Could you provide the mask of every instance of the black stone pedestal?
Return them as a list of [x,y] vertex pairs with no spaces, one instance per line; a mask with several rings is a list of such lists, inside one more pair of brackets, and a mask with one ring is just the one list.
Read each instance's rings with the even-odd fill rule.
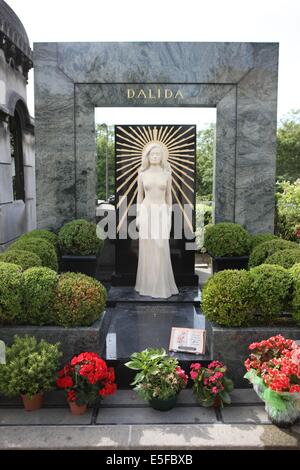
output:
[[[129,273],[117,274],[114,272],[111,277],[111,281],[113,286],[134,286],[136,281],[136,273]],[[178,274],[174,273],[175,282],[178,287],[181,286],[197,286],[199,282],[198,276],[195,274]]]
[[133,303],[146,303],[155,304],[160,303],[167,304],[171,303],[182,304],[180,303],[191,304],[199,307],[201,300],[201,294],[199,286],[190,286],[178,287],[179,293],[178,295],[173,295],[167,299],[159,298],[154,298],[147,296],[142,296],[135,290],[133,286],[112,286],[108,293],[107,306],[115,306],[118,302]]

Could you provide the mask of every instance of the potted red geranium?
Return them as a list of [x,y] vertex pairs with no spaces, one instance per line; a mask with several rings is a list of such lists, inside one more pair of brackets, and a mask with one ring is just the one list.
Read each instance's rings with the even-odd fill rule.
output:
[[72,413],[77,415],[85,413],[87,406],[93,404],[106,396],[114,393],[116,389],[114,369],[107,367],[106,362],[95,353],[91,352],[85,352],[73,357],[70,363],[66,364],[63,369],[59,372],[59,377],[56,382],[58,388],[64,389],[67,393],[67,399]]
[[226,404],[231,404],[231,399],[229,393],[233,390],[234,386],[232,381],[226,376],[227,371],[227,367],[219,361],[212,361],[207,367],[203,367],[200,363],[194,363],[190,365],[191,370],[190,375],[194,383],[193,386],[193,391],[196,396],[198,402],[205,407],[222,407]]

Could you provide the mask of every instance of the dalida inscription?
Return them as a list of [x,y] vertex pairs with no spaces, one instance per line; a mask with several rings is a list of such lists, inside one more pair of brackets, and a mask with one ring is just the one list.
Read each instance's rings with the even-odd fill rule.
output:
[[148,88],[144,89],[142,88],[136,90],[132,88],[127,88],[127,98],[132,99],[136,98],[139,99],[154,99],[152,100],[159,99],[179,99],[179,98],[183,99],[183,94],[180,89],[176,90],[173,90],[169,88],[160,88],[154,89]]

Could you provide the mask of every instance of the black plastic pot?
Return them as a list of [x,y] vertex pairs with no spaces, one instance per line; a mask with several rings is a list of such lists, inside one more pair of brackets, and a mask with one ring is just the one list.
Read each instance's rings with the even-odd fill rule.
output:
[[91,277],[95,277],[96,275],[97,259],[96,255],[81,256],[69,255],[61,255],[60,272],[79,272],[87,275]]
[[150,400],[149,401],[149,405],[153,408],[160,411],[167,411],[171,409],[176,405],[177,399],[177,395],[174,396],[166,400],[163,400],[158,398],[154,398]]
[[225,257],[219,257],[211,255],[210,255],[212,259],[213,273],[214,273],[227,269],[247,269],[248,266],[249,256],[245,256]]

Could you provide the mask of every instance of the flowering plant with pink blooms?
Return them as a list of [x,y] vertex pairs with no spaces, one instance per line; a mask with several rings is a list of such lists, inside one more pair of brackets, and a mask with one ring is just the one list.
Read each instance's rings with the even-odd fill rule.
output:
[[227,367],[222,363],[218,361],[212,361],[207,367],[203,367],[200,363],[193,363],[190,367],[190,376],[194,383],[193,386],[193,391],[196,396],[198,401],[201,405],[206,407],[215,406],[224,406],[224,404],[231,404],[231,399],[229,393],[233,390],[234,386],[232,381],[226,376],[227,372]]

